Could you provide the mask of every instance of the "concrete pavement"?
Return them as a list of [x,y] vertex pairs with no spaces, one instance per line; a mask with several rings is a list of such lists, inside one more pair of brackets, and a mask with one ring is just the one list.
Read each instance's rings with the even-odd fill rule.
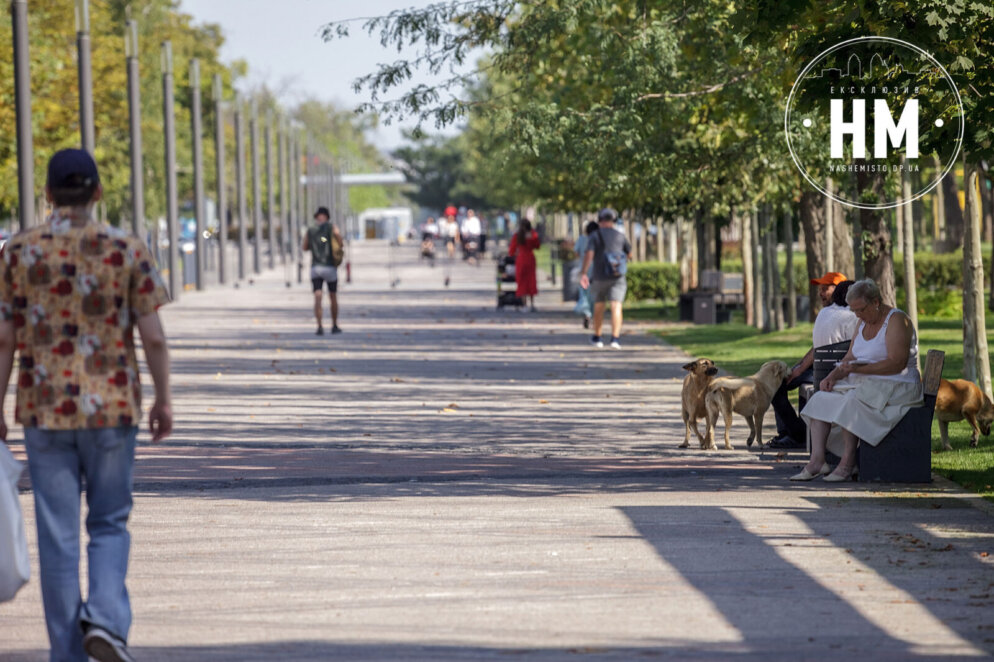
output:
[[[139,448],[130,586],[135,613],[131,644],[139,660],[279,660],[694,659],[814,659],[866,657],[899,660],[988,655],[993,649],[994,523],[990,510],[945,482],[923,487],[788,484],[802,458],[746,451],[744,422],[733,429],[734,452],[679,451],[683,433],[678,404],[683,355],[630,327],[621,352],[591,350],[579,325],[550,292],[539,298],[540,314],[494,311],[492,266],[418,264],[415,247],[359,246],[354,250],[355,283],[341,288],[343,335],[314,337],[308,289],[274,271],[236,288],[188,294],[163,312],[173,348],[177,434],[164,444]],[[0,606],[0,660],[23,662],[48,659],[36,571],[16,601]],[[22,495],[33,549],[32,496]]]

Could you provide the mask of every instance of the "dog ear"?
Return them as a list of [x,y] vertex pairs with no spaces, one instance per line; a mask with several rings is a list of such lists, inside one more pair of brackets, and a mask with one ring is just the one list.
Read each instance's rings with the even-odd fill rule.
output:
[[697,362],[696,361],[685,364],[682,368],[683,369],[689,371],[693,371],[697,364]]

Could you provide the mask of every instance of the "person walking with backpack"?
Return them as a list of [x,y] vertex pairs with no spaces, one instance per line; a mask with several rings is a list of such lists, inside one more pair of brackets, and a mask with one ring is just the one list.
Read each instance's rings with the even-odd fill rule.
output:
[[314,295],[314,313],[317,323],[316,335],[324,335],[322,306],[323,288],[328,287],[332,325],[331,334],[342,333],[337,323],[339,311],[337,296],[337,287],[338,281],[337,268],[344,260],[344,242],[338,229],[330,221],[330,211],[325,207],[319,207],[314,216],[316,224],[308,228],[303,241],[302,250],[311,252],[312,257],[311,278]]
[[[35,505],[42,595],[52,659],[62,662],[128,662],[134,660],[125,645],[133,618],[126,583],[131,538],[126,526],[133,506],[132,483],[142,392],[133,336],[136,326],[156,392],[148,417],[153,444],[168,436],[172,429],[168,348],[157,310],[170,300],[145,243],[135,236],[94,220],[93,207],[104,194],[93,157],[81,149],[57,151],[48,164],[46,195],[55,208],[47,222],[16,234],[0,253],[0,412],[17,351],[20,355],[15,419],[22,424]],[[80,494],[86,484],[88,593],[83,602],[80,586]],[[0,439],[7,440],[7,425],[0,415]]]
[[[605,310],[610,303],[611,319],[611,336],[610,347],[621,350],[620,335],[622,327],[622,305],[627,289],[627,263],[631,258],[631,246],[625,235],[616,229],[617,214],[612,208],[604,208],[598,214],[598,229],[589,236],[581,270],[580,282],[581,288],[588,288],[590,298],[594,305],[593,312],[593,335],[590,343],[597,348],[605,347],[601,335]],[[593,265],[592,277],[588,276],[588,269]]]

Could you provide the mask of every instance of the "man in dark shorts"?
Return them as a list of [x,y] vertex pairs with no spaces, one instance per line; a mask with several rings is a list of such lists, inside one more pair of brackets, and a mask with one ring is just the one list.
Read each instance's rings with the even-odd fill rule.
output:
[[[609,347],[621,350],[620,337],[622,322],[622,306],[627,288],[626,276],[627,262],[631,260],[631,246],[624,234],[618,231],[614,226],[618,216],[613,209],[605,208],[598,213],[599,228],[589,237],[581,271],[580,283],[582,288],[589,288],[588,292],[593,305],[593,335],[590,343],[595,347],[600,348],[604,346],[601,336],[605,308],[610,302],[612,335]],[[588,277],[588,269],[593,264],[593,278]]]
[[339,229],[329,222],[331,212],[325,207],[320,207],[315,214],[316,224],[308,228],[302,247],[304,251],[310,251],[312,255],[311,279],[314,293],[314,313],[317,323],[316,335],[323,335],[322,306],[323,289],[326,285],[329,293],[332,324],[331,334],[342,333],[337,324],[338,314],[337,287],[338,280],[337,269],[342,260],[343,252],[343,242]]

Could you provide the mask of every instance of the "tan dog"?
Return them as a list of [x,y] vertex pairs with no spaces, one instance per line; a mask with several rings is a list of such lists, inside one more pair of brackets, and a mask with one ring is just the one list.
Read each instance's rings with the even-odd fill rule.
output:
[[994,417],[994,403],[973,383],[964,379],[951,380],[941,379],[937,395],[935,411],[939,426],[943,450],[953,450],[948,440],[948,423],[966,419],[972,428],[970,447],[977,447],[981,431],[985,437],[989,435]]
[[706,418],[705,396],[709,385],[711,384],[718,372],[713,361],[706,358],[702,358],[682,366],[688,373],[683,380],[682,393],[682,413],[685,426],[685,438],[679,448],[688,448],[691,430],[697,435],[702,449],[705,445],[705,437],[701,435],[697,423],[698,418]]
[[761,433],[763,418],[771,403],[772,398],[791,371],[783,361],[770,361],[763,364],[758,372],[749,377],[738,378],[732,377],[723,377],[715,379],[709,387],[705,400],[707,415],[706,441],[704,448],[710,450],[716,449],[714,441],[714,429],[720,412],[723,416],[725,426],[724,435],[725,449],[732,449],[729,436],[733,412],[744,416],[750,428],[750,434],[746,445],[751,446],[754,440],[762,438]]

